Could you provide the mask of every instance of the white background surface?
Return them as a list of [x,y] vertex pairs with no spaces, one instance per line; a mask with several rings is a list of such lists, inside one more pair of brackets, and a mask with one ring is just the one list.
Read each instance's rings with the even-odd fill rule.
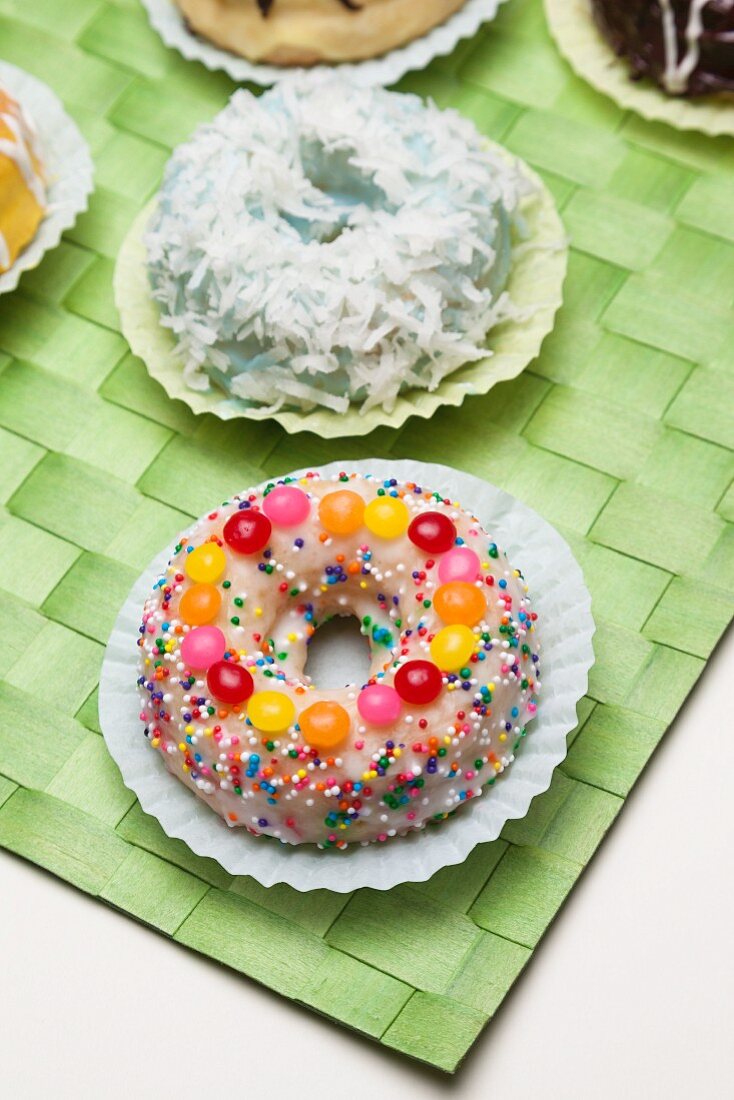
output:
[[0,940],[3,950],[0,1001],[0,1095],[15,1100],[40,1097],[117,1100],[246,1097],[250,1099],[339,1096],[355,1100],[453,1096],[504,1100],[679,1100],[718,1100],[732,1096],[734,1076],[734,882],[734,728],[731,699],[734,676],[734,634],[730,631],[602,846],[524,974],[454,1080],[431,1071],[360,1038],[179,947],[0,850]]

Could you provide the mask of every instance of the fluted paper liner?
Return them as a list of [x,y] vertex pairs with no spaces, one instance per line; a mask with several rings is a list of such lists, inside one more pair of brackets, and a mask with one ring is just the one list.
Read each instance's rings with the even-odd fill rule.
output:
[[216,859],[230,874],[251,876],[266,887],[283,882],[300,891],[322,888],[344,893],[363,887],[386,890],[399,883],[425,881],[442,867],[463,862],[476,845],[496,839],[507,821],[525,816],[534,797],[549,788],[555,766],[566,756],[566,736],[576,725],[576,705],[585,693],[593,659],[591,601],[579,567],[568,546],[555,529],[530,508],[503,491],[471,475],[443,466],[416,461],[344,460],[319,468],[326,478],[347,467],[353,472],[418,481],[448,494],[474,513],[526,578],[539,620],[541,684],[538,712],[512,764],[483,795],[440,824],[382,844],[354,845],[345,850],[320,850],[312,845],[292,846],[229,827],[184,784],[171,775],[143,735],[138,692],[138,631],[144,602],[172,554],[172,547],[159,554],[133,587],[112,631],[101,672],[99,704],[102,732],[126,786],[136,794],[144,811],[157,818],[167,835],[184,840],[196,854]]
[[177,50],[186,59],[200,62],[211,71],[222,70],[237,82],[247,81],[263,86],[268,86],[294,74],[337,72],[362,86],[392,85],[408,72],[425,68],[434,57],[449,55],[462,39],[472,37],[482,24],[493,19],[504,0],[468,0],[458,12],[423,36],[378,57],[355,62],[326,63],[307,68],[279,66],[252,62],[201,37],[188,27],[182,13],[173,0],[142,0],[151,24],[166,45]]
[[46,252],[59,244],[62,234],[74,224],[79,214],[86,210],[89,196],[93,188],[93,166],[88,147],[76,125],[66,112],[57,96],[46,85],[30,74],[4,61],[0,61],[0,83],[6,87],[28,113],[37,132],[47,181],[47,212],[35,235],[10,268],[0,276],[0,295],[15,289],[23,273],[38,266]]
[[134,353],[142,359],[152,377],[161,384],[169,397],[183,401],[194,413],[211,413],[224,420],[241,417],[257,420],[275,419],[290,433],[309,430],[325,438],[365,435],[379,427],[400,427],[410,416],[429,417],[442,405],[459,406],[468,395],[485,394],[498,383],[515,377],[538,356],[543,340],[552,331],[555,315],[561,304],[568,254],[566,235],[552,197],[537,175],[521,161],[517,163],[538,189],[524,200],[520,210],[528,227],[528,241],[515,248],[507,289],[514,304],[530,312],[525,320],[505,320],[490,332],[487,344],[492,354],[481,360],[464,365],[445,377],[435,390],[411,389],[399,396],[393,409],[388,413],[377,407],[363,413],[357,403],[341,414],[321,407],[310,411],[281,409],[275,412],[228,395],[215,386],[203,392],[190,389],[184,381],[182,364],[175,352],[174,335],[160,324],[158,305],[154,302],[148,278],[144,235],[156,198],[147,206],[135,220],[119,252],[114,275],[114,293],[123,333]]
[[616,55],[595,24],[589,0],[545,0],[545,8],[550,31],[560,51],[577,75],[625,109],[633,111],[650,121],[663,122],[679,130],[697,130],[713,136],[734,135],[734,97],[710,95],[689,100],[668,95],[650,80],[635,81],[631,77],[629,63]]

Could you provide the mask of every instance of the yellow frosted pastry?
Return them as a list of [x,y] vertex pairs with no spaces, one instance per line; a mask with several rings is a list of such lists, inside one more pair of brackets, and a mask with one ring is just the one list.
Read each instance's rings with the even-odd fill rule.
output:
[[355,61],[377,56],[419,37],[441,23],[463,6],[465,0],[318,0],[176,0],[191,28],[207,39],[252,61],[285,66],[307,66],[322,62]]
[[0,274],[6,271],[15,261],[18,255],[33,238],[45,214],[46,200],[43,170],[34,129],[18,103],[6,90],[0,87]]

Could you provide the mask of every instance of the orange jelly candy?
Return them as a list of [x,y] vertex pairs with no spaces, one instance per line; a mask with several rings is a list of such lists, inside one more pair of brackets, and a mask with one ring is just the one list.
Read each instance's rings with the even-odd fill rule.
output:
[[319,519],[324,528],[330,533],[336,535],[350,535],[357,531],[363,524],[365,507],[365,500],[357,493],[350,490],[338,490],[325,495],[321,500],[319,506]]
[[483,618],[487,608],[485,596],[479,588],[472,584],[465,582],[457,581],[442,585],[436,591],[433,601],[434,608],[445,624],[460,624],[468,626],[473,626]]
[[179,615],[188,625],[195,626],[210,623],[217,615],[221,606],[221,595],[217,588],[207,583],[199,583],[193,585],[184,592],[179,603]]
[[329,701],[319,701],[304,709],[301,713],[298,720],[300,728],[304,741],[313,748],[328,750],[335,747],[345,740],[349,733],[351,724],[348,712],[339,704]]

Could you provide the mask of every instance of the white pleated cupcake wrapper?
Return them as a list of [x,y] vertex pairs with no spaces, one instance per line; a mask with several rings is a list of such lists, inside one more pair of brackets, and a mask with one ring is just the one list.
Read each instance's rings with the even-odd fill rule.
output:
[[37,132],[47,180],[47,195],[48,211],[35,236],[5,273],[0,275],[0,294],[15,290],[23,272],[36,268],[47,251],[57,246],[64,231],[73,226],[79,214],[86,210],[89,196],[93,189],[93,166],[88,147],[76,125],[66,112],[57,96],[41,81],[13,65],[0,60],[0,82],[17,100],[30,117]]
[[688,99],[668,95],[650,80],[632,80],[628,62],[616,55],[595,24],[589,0],[545,0],[545,9],[550,31],[561,53],[579,76],[597,90],[608,96],[624,109],[633,111],[650,121],[663,122],[679,130],[696,130],[713,136],[734,135],[734,96],[711,96]]
[[566,736],[576,725],[576,705],[586,692],[589,669],[593,663],[591,599],[571,550],[555,529],[527,506],[503,491],[471,475],[443,466],[414,461],[344,460],[319,468],[325,478],[342,470],[415,481],[445,493],[473,512],[526,578],[539,620],[541,687],[538,712],[511,766],[481,797],[461,808],[453,818],[404,837],[366,846],[352,845],[344,851],[287,845],[265,837],[254,837],[242,828],[230,828],[186,786],[170,774],[143,734],[138,693],[138,631],[143,604],[173,553],[171,547],[159,554],[136,582],[119,615],[108,644],[101,673],[99,705],[102,732],[126,786],[136,794],[144,811],[154,816],[168,835],[183,840],[196,854],[213,858],[232,875],[250,875],[266,888],[283,882],[302,892],[322,887],[340,893],[364,887],[386,890],[402,882],[425,881],[443,867],[463,862],[476,845],[496,839],[507,821],[525,816],[534,797],[549,788],[555,766],[566,756]]
[[468,0],[463,7],[446,21],[423,36],[380,57],[352,63],[324,64],[308,68],[279,66],[250,62],[201,38],[188,28],[181,12],[173,0],[142,0],[152,25],[166,45],[176,49],[187,59],[202,62],[209,70],[223,70],[236,82],[248,81],[263,86],[269,86],[289,76],[337,71],[362,86],[392,85],[408,72],[425,68],[435,57],[448,55],[462,39],[472,37],[482,24],[493,19],[504,0]]

